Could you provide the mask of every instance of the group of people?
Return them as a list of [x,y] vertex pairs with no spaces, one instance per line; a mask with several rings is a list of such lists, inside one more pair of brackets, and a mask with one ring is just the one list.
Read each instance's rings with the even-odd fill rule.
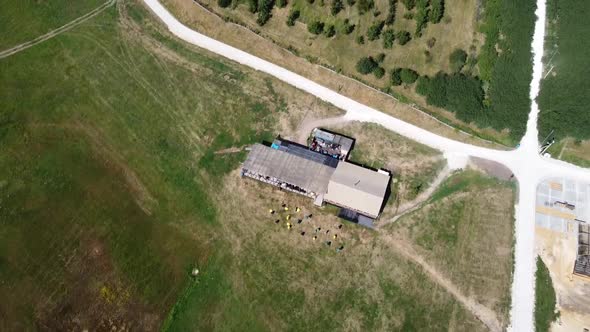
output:
[[[286,221],[286,226],[288,230],[292,229],[294,225],[291,222],[292,215],[288,213],[285,217]],[[301,219],[297,219],[297,224],[301,224],[304,221],[312,218],[312,214],[308,214]],[[324,241],[327,246],[332,246],[332,240],[336,240],[339,235],[334,233],[331,240]],[[289,208],[286,203],[282,203],[281,208],[285,213],[289,211]],[[318,234],[322,231],[322,227],[317,227],[314,232],[314,233]],[[336,248],[336,252],[341,252],[344,248],[343,244],[340,247]],[[273,209],[269,209],[269,213],[273,215],[277,212]],[[277,218],[275,221],[275,224],[279,224],[281,222],[281,218]],[[299,207],[295,207],[295,212],[298,213],[302,211]],[[314,235],[312,238],[313,241],[316,241],[318,239],[318,235]],[[306,235],[306,231],[301,231],[300,233],[301,237]],[[341,229],[343,225],[339,224],[336,229]],[[330,233],[329,229],[325,231],[326,235]]]

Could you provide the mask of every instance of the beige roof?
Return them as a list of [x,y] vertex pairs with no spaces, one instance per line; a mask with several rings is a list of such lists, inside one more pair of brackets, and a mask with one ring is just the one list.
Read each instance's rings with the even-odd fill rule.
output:
[[324,196],[325,200],[336,205],[352,209],[372,217],[377,217],[384,199],[390,176],[346,162],[340,162],[337,167],[329,182],[327,192]]
[[335,169],[319,162],[307,159],[300,156],[268,147],[261,144],[254,144],[246,160],[243,165],[243,169],[263,175],[273,177],[290,184],[298,186],[308,191],[317,194],[325,193],[327,188],[328,182]]

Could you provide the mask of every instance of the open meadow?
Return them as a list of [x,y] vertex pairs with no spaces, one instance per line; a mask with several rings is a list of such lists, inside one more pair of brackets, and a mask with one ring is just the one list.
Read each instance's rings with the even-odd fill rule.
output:
[[[397,223],[382,233],[338,220],[332,208],[316,208],[311,201],[239,176],[239,166],[246,156],[245,146],[298,128],[303,119],[335,117],[342,111],[283,83],[174,40],[137,0],[119,1],[99,15],[65,33],[0,61],[0,200],[0,330],[117,330],[166,331],[209,330],[226,331],[379,330],[486,331],[486,326],[463,300],[406,250],[412,247],[429,261],[430,257],[411,236],[398,243]],[[509,293],[505,268],[512,265],[512,257],[503,250],[494,259],[499,275],[494,292],[483,292],[480,276],[471,284],[430,261],[441,272],[456,283],[465,296],[490,308],[501,327],[506,325],[503,308]],[[494,217],[498,225],[512,225],[513,192],[506,185],[474,177],[462,182],[461,190],[488,190],[505,192],[501,199],[469,206],[465,215]],[[415,177],[429,183],[440,160],[437,152],[390,134],[387,140],[404,148],[399,160],[418,159],[408,176],[399,179],[402,186]],[[369,132],[383,129],[359,126],[350,129],[358,138],[360,162],[391,163],[368,148]],[[485,245],[461,237],[452,251],[461,256],[464,249]],[[495,235],[499,230],[481,227],[475,233]],[[434,256],[450,243],[442,241],[434,248]],[[288,230],[284,222],[290,213],[295,226]],[[96,1],[84,0],[79,6],[95,6]],[[511,241],[511,233],[502,228],[506,241]],[[413,219],[416,229],[422,229],[418,219]],[[294,212],[283,211],[284,203]]]

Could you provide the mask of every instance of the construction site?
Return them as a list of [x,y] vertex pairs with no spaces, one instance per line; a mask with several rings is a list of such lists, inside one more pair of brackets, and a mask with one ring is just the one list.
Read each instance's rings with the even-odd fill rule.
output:
[[575,327],[581,330],[590,326],[590,322],[586,318],[590,313],[590,232],[590,184],[563,178],[550,178],[542,182],[537,189],[536,216],[536,230],[537,252],[542,258],[549,270],[558,301],[557,305],[560,312],[560,317],[554,327],[555,331],[568,330]]
[[354,145],[354,139],[322,129],[317,128],[312,131],[307,147],[278,137],[269,145],[258,143],[252,146],[246,160],[242,166],[241,175],[311,198],[316,206],[322,206],[327,203],[340,208],[339,216],[344,219],[370,227],[381,212],[388,192],[391,175],[388,170],[374,170],[349,162],[347,157]]

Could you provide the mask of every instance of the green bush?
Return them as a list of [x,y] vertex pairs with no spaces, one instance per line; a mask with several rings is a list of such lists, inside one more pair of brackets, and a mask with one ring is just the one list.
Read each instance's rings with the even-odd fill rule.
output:
[[467,54],[464,50],[460,49],[456,49],[456,50],[452,52],[449,58],[451,71],[454,72],[459,72],[465,66],[467,59]]
[[289,12],[288,18],[286,24],[289,26],[294,26],[294,25],[296,21],[300,16],[300,11],[298,10],[291,9],[290,14]]
[[429,12],[428,5],[428,0],[418,0],[416,4],[417,9],[416,14],[414,17],[416,22],[416,26],[415,35],[417,36],[421,36],[423,30],[426,26],[428,21]]
[[357,37],[356,40],[357,43],[362,45],[363,44],[365,43],[364,37],[365,36],[361,35]]
[[382,67],[378,66],[373,71],[374,76],[378,79],[380,79],[385,75],[385,71]]
[[385,24],[388,25],[392,25],[395,21],[396,10],[397,0],[389,0],[389,7],[387,16],[385,20]]
[[557,18],[555,37],[559,52],[553,56],[554,52],[547,52],[549,57],[553,57],[552,61],[547,67],[555,66],[551,73],[542,81],[540,94],[538,100],[541,111],[539,117],[540,135],[542,140],[552,129],[557,138],[563,138],[569,136],[579,139],[590,139],[590,113],[588,109],[590,102],[590,67],[587,62],[590,57],[590,40],[586,37],[590,35],[590,25],[586,22],[587,16],[590,11],[590,2],[586,1],[562,0],[548,0],[548,20]]
[[400,77],[402,82],[408,84],[410,84],[415,83],[419,76],[418,73],[411,69],[406,68],[402,68],[400,73]]
[[378,63],[371,57],[370,56],[368,57],[364,57],[359,60],[356,65],[356,70],[360,73],[364,75],[368,74],[372,72],[378,67]]
[[261,26],[263,26],[270,19],[272,10],[275,4],[275,0],[260,0],[258,8],[258,13],[257,24]]
[[219,7],[223,8],[227,8],[228,7],[232,4],[232,0],[218,0],[217,2]]
[[375,57],[375,61],[380,64],[383,62],[386,56],[386,54],[384,53],[380,53]]
[[332,1],[331,10],[331,14],[334,16],[336,16],[344,7],[342,0],[334,0]]
[[355,28],[355,25],[350,23],[348,18],[344,20],[343,25],[343,33],[348,35],[349,34],[353,32]]
[[388,49],[392,48],[395,40],[395,32],[394,30],[390,28],[391,29],[386,29],[383,33],[383,47],[387,49]]
[[390,71],[390,84],[394,86],[398,86],[402,84],[401,75],[401,68],[396,68]]
[[425,96],[428,104],[443,108],[456,113],[457,117],[462,120],[467,122],[476,121],[481,121],[486,118],[485,115],[483,101],[484,94],[481,81],[475,77],[458,74],[448,75],[441,72],[431,78],[424,76],[419,78],[416,87],[416,92]]
[[416,0],[402,0],[402,2],[408,10],[412,10],[416,5]]
[[367,29],[367,37],[369,41],[373,41],[379,39],[380,36],[384,26],[384,21],[377,21]]
[[247,0],[248,8],[248,9],[251,13],[255,13],[258,12],[258,0]]
[[429,21],[434,24],[439,23],[441,20],[444,14],[444,0],[431,0],[431,9],[429,13]]
[[279,8],[283,8],[287,6],[288,2],[288,0],[277,0],[277,3],[276,3]]
[[404,45],[411,40],[411,36],[409,32],[407,31],[403,31],[403,30],[396,33],[396,39],[397,39],[399,44],[402,45]]
[[[486,6],[487,11],[488,5],[492,6],[494,2],[500,2],[500,8],[496,16],[492,16],[492,22],[489,22],[486,13],[486,24],[497,24],[497,34],[489,42],[494,44],[489,46],[487,36],[482,52],[492,49],[492,67],[487,94],[490,108],[486,113],[490,115],[486,118],[479,119],[478,123],[498,129],[508,128],[513,139],[519,138],[524,134],[531,104],[529,96],[530,84],[532,77],[532,54],[530,46],[534,28],[536,4],[534,0],[521,0],[517,1],[505,0],[488,0]],[[496,48],[501,50],[501,54],[496,52]],[[502,30],[502,39],[498,34]]]
[[550,329],[551,323],[557,319],[559,315],[556,311],[556,296],[549,270],[540,257],[537,256],[537,263],[536,261],[537,269],[535,275],[535,309],[534,313],[535,319],[535,330],[539,332],[548,332]]
[[359,0],[358,3],[357,7],[359,12],[361,15],[369,11],[374,8],[374,0]]
[[347,0],[347,4],[351,7],[355,5],[356,1],[354,0]]
[[447,105],[446,74],[440,73],[431,78],[424,76],[420,77],[416,85],[416,92],[420,94],[425,96],[428,104],[431,105],[443,108]]
[[319,21],[313,21],[308,27],[308,31],[313,34],[318,35],[322,33],[324,29],[324,23]]
[[334,25],[330,24],[332,25],[328,25],[324,30],[324,33],[326,37],[330,38],[334,36],[335,36],[336,32]]

